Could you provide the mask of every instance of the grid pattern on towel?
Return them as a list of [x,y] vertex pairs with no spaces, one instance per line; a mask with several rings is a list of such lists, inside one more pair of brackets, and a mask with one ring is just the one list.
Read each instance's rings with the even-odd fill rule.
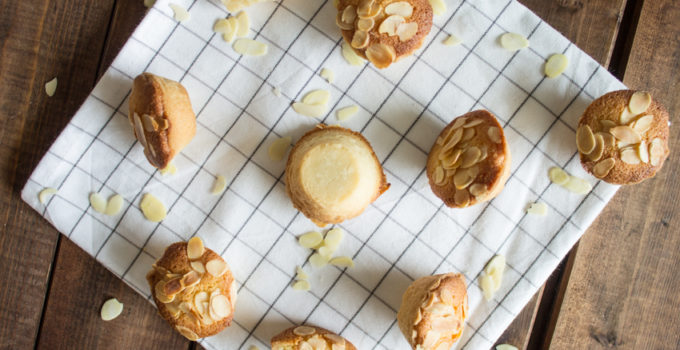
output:
[[[173,20],[167,1],[160,0],[150,11],[75,116],[39,164],[23,191],[23,198],[63,233],[141,294],[151,299],[144,275],[168,244],[197,235],[229,262],[240,288],[234,324],[219,335],[202,340],[205,348],[246,348],[253,344],[264,348],[274,334],[294,324],[312,323],[340,333],[361,349],[408,349],[395,321],[404,288],[420,276],[452,271],[464,273],[468,282],[470,312],[465,331],[456,347],[487,348],[495,342],[615,193],[618,187],[597,181],[582,171],[573,142],[577,117],[596,95],[625,87],[594,61],[515,0],[449,1],[447,14],[438,17],[422,49],[385,70],[347,65],[340,54],[341,37],[334,24],[335,10],[330,0],[286,0],[262,3],[247,9],[253,24],[249,36],[270,45],[265,57],[240,57],[211,30],[212,22],[227,15],[221,4],[206,0],[172,1],[188,8],[192,19],[181,24]],[[304,263],[311,253],[297,245],[296,236],[316,227],[291,207],[283,183],[284,162],[272,162],[267,155],[268,144],[282,135],[297,139],[318,122],[335,124],[335,110],[357,104],[360,112],[342,125],[362,132],[373,146],[393,187],[357,218],[339,225],[347,234],[338,254],[353,256],[357,267],[348,270],[331,267],[315,270]],[[491,110],[503,124],[513,157],[511,176],[502,194],[490,202],[461,210],[449,210],[431,193],[425,172],[426,155],[440,129],[458,115],[480,108]],[[146,70],[181,82],[187,88],[197,115],[197,136],[175,160],[178,174],[164,176],[149,166],[126,121],[131,80]],[[508,265],[501,290],[487,303],[476,282],[486,262],[496,254],[506,255]],[[331,107],[322,119],[298,116],[289,105],[309,91],[321,88],[331,90]],[[595,185],[587,196],[574,195],[549,182],[546,169],[557,165]],[[121,194],[125,200],[124,210],[113,218],[96,213],[89,206],[88,193]],[[160,223],[149,223],[137,207],[143,193],[153,193],[168,206],[168,217]],[[553,53],[564,53],[572,61],[567,72],[554,80],[541,74],[542,63]],[[498,47],[495,39],[507,30],[528,36],[532,47],[512,54]],[[308,294],[290,289],[296,264],[309,271],[313,289]],[[546,217],[525,215],[526,204],[533,201],[545,202],[549,209]],[[225,175],[229,188],[217,197],[209,194],[216,175]],[[44,187],[56,187],[60,191],[43,206],[36,195]],[[324,66],[335,71],[336,81],[330,85],[317,75]],[[440,43],[451,33],[463,38],[461,46],[447,47]],[[273,87],[281,88],[281,98],[272,93]]]

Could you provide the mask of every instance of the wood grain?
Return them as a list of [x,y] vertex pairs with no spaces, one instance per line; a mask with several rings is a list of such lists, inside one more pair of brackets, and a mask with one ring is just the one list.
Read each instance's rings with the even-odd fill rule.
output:
[[[679,211],[680,185],[677,175],[679,163],[680,131],[675,124],[671,129],[671,155],[664,168],[655,178],[638,185],[623,188],[581,241],[551,344],[551,348],[585,348],[594,349],[612,347],[631,349],[680,348],[680,319],[676,316],[680,305],[680,274],[677,269],[677,263],[680,259]],[[680,54],[680,8],[674,0],[643,1],[624,77],[624,82],[630,87],[648,90],[667,107],[674,123],[678,123],[677,115],[680,110],[680,63],[677,58]]]
[[[68,239],[62,239],[58,247],[50,286],[38,341],[38,349],[68,348],[105,349],[188,349],[191,343],[179,335],[162,319],[158,316],[155,308],[146,300]],[[106,69],[144,15],[146,10],[141,1],[116,1],[108,14],[99,23],[100,44],[96,48],[98,59],[91,67],[95,78],[99,77]],[[124,304],[124,313],[116,319],[106,323],[100,319],[99,310],[104,301],[114,296]],[[94,80],[85,88],[88,92],[94,85]],[[70,118],[70,113],[65,118]]]
[[[87,96],[96,76],[96,66],[101,53],[91,49],[106,32],[106,27],[96,24],[110,17],[112,2],[104,1],[85,3],[78,1],[63,1],[56,3],[45,0],[27,1],[0,1],[0,116],[0,211],[2,215],[0,238],[0,265],[2,285],[0,289],[0,348],[33,348],[37,337],[50,271],[58,238],[58,232],[20,199],[20,191],[30,174],[49,146],[68,122],[80,103]],[[45,94],[44,83],[59,76],[59,85],[55,96],[49,99]]]

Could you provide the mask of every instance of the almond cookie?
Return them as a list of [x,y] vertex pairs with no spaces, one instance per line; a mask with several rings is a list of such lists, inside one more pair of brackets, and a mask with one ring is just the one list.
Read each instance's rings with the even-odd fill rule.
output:
[[312,326],[299,326],[289,328],[285,330],[271,339],[271,346],[272,350],[357,350],[354,345],[342,337],[323,328]]
[[429,0],[338,0],[337,5],[338,13],[336,19],[336,23],[341,30],[345,40],[358,55],[367,59],[377,67],[382,69],[387,67],[401,58],[409,55],[419,48],[432,28],[433,10]]
[[477,110],[466,114],[455,119],[443,129],[429,153],[427,164],[427,174],[432,191],[449,207],[456,208],[463,208],[492,199],[502,191],[510,173],[511,154],[502,127],[494,116],[486,110]]
[[153,298],[158,308],[159,313],[172,327],[189,340],[195,340],[216,334],[229,326],[232,320],[235,306],[237,289],[234,278],[226,262],[215,252],[204,247],[200,238],[194,237],[188,243],[184,242],[175,243],[169,246],[162,257],[154,263],[146,277],[151,289]]
[[129,120],[134,130],[135,136],[144,148],[144,153],[152,166],[161,169],[165,169],[175,155],[181,151],[194,138],[196,131],[196,120],[187,91],[180,83],[149,73],[143,73],[135,78],[129,102]]
[[423,277],[413,282],[402,296],[402,302],[397,317],[399,326],[402,333],[406,338],[413,349],[431,350],[438,349],[449,349],[461,336],[468,310],[467,301],[467,292],[464,277],[460,274],[449,273]]
[[318,125],[315,129],[307,133],[296,143],[289,156],[286,168],[286,190],[294,206],[320,227],[330,224],[335,224],[357,216],[371,203],[389,188],[382,167],[368,141],[359,133],[337,126]]
[[652,177],[660,170],[669,154],[668,140],[669,134],[669,114],[663,106],[652,98],[647,91],[621,90],[608,93],[592,102],[580,118],[576,135],[576,142],[582,164],[585,169],[596,177],[613,184],[635,184]]

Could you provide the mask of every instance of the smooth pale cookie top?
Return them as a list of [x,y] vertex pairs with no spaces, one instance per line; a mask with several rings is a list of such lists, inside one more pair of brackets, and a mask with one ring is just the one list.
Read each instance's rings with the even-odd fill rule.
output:
[[338,223],[358,215],[372,202],[389,187],[381,166],[370,145],[361,134],[340,127],[319,125],[317,128],[307,133],[296,143],[289,157],[286,169],[286,185],[287,191],[295,207],[320,226],[330,223]]
[[272,350],[357,350],[353,344],[342,337],[330,331],[320,327],[312,326],[299,326],[288,328],[271,339],[271,344]]
[[196,237],[191,239],[189,243],[183,242],[174,243],[167,248],[163,256],[154,264],[152,269],[147,275],[147,280],[151,288],[152,294],[161,316],[167,321],[181,334],[190,340],[194,340],[216,334],[231,324],[236,298],[237,290],[233,276],[226,262],[212,250],[204,248],[201,240]]
[[449,273],[423,277],[413,282],[404,293],[398,315],[398,322],[400,329],[413,348],[426,350],[433,349],[449,349],[461,336],[468,310],[467,299],[467,292],[464,277],[460,274]]
[[646,92],[638,92],[631,90],[620,90],[606,94],[591,103],[579,120],[576,139],[582,165],[588,172],[607,182],[617,184],[634,184],[654,176],[662,167],[669,154],[668,142],[669,132],[669,114],[661,104],[656,101]]
[[453,120],[439,135],[428,156],[427,173],[432,191],[449,207],[465,207],[490,200],[500,193],[509,175],[511,158],[510,151],[501,126],[492,114],[484,110],[477,110],[466,114]]
[[339,0],[337,4],[338,12],[336,23],[341,30],[344,38],[359,55],[366,58],[379,68],[384,68],[403,57],[409,55],[421,46],[432,26],[433,10],[428,0]]
[[129,102],[129,113],[128,117],[137,138],[144,148],[144,153],[151,165],[163,170],[174,157],[178,153],[191,141],[196,132],[196,120],[187,91],[180,83],[149,73],[143,73],[135,78]]

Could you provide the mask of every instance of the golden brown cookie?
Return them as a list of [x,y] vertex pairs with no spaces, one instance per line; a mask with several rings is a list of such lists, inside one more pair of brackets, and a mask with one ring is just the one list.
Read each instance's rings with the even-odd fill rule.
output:
[[406,338],[413,349],[431,350],[438,349],[449,349],[461,336],[467,314],[467,292],[464,277],[460,274],[449,273],[423,277],[413,282],[402,296],[402,302],[397,317],[399,326],[402,333]]
[[443,129],[429,153],[427,165],[427,174],[432,191],[449,207],[455,207],[462,208],[492,199],[502,191],[510,173],[511,153],[502,128],[494,116],[486,110],[477,110],[466,114],[455,119]]
[[342,337],[321,327],[309,326],[299,326],[289,328],[285,330],[271,339],[271,346],[272,350],[357,350],[354,345]]
[[134,130],[135,136],[144,148],[144,153],[152,166],[163,170],[178,153],[192,140],[196,132],[196,120],[189,97],[185,89],[180,83],[148,73],[144,73],[135,78],[129,102],[129,120]]
[[152,269],[147,275],[147,280],[150,286],[153,298],[158,308],[159,314],[175,329],[189,340],[195,340],[216,334],[229,326],[233,317],[237,290],[236,284],[228,265],[217,253],[204,247],[199,237],[193,237],[188,243],[184,242],[175,243],[169,246],[162,257],[154,264]]
[[382,167],[368,141],[359,133],[337,126],[318,125],[315,129],[306,133],[294,146],[289,156],[286,168],[286,190],[294,206],[319,226],[338,223],[357,216],[371,203],[389,188]]
[[576,135],[577,146],[583,167],[591,174],[609,183],[618,184],[635,184],[652,177],[660,170],[669,154],[668,140],[669,134],[669,114],[663,106],[652,98],[650,94],[643,91],[621,90],[608,93],[592,102],[580,118]]
[[407,56],[420,47],[432,27],[433,13],[429,0],[339,0],[337,4],[338,12],[336,23],[341,30],[345,40],[359,56],[366,58],[378,68],[385,68],[403,57]]

